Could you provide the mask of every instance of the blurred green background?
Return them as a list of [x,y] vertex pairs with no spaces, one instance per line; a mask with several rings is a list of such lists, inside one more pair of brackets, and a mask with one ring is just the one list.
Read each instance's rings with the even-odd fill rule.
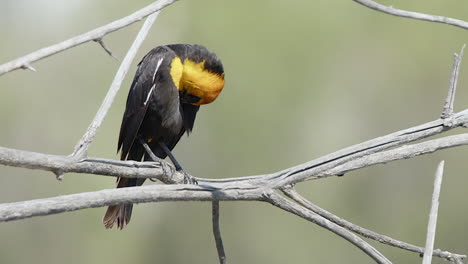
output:
[[[368,9],[351,1],[184,0],[164,9],[140,51],[132,68],[90,151],[90,156],[117,159],[116,142],[127,93],[138,60],[156,45],[175,43],[197,43],[207,46],[222,59],[226,73],[226,87],[216,102],[201,109],[193,133],[178,144],[174,152],[186,169],[195,176],[211,178],[235,177],[274,172],[360,142],[438,118],[446,95],[453,56],[467,40],[466,31],[455,27],[394,17]],[[0,263],[216,263],[217,257],[211,230],[210,203],[144,203],[135,207],[131,224],[123,231],[105,230],[101,222],[105,208],[90,209],[0,224]],[[337,177],[303,183],[298,186],[301,193],[320,206],[354,223],[407,242],[423,246],[435,168],[442,158],[446,161],[435,247],[463,254],[468,254],[466,178],[468,146],[417,158],[369,168]],[[38,72],[18,70],[0,77],[0,146],[64,155],[70,154],[99,107],[119,65],[95,43],[88,43],[33,64]],[[255,202],[226,202],[221,204],[221,226],[229,263],[373,263],[365,254],[341,238],[306,221],[266,204]],[[93,0],[1,0],[0,5],[0,64],[97,27],[136,11],[151,1]],[[51,173],[1,166],[0,171],[0,202],[10,202],[104,189],[114,187],[115,178],[68,173],[61,183]],[[467,19],[468,1],[413,0],[381,2],[398,8]],[[105,37],[104,41],[121,60],[142,23],[138,23]],[[420,263],[419,255],[372,243],[395,263]],[[466,58],[461,70],[456,111],[468,108],[468,71]]]

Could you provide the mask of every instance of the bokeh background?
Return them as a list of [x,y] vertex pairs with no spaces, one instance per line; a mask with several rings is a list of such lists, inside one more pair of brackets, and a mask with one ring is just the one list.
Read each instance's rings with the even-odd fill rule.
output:
[[[226,87],[218,100],[200,110],[193,134],[178,143],[175,154],[187,170],[195,176],[211,178],[236,177],[273,172],[304,162],[357,143],[438,118],[446,95],[453,56],[468,39],[465,30],[449,26],[399,18],[376,12],[350,1],[206,0],[184,0],[164,9],[143,46],[90,151],[90,156],[117,159],[116,142],[129,85],[139,59],[154,46],[171,43],[199,43],[216,52],[223,61],[226,73]],[[217,257],[211,230],[210,202],[137,204],[130,225],[123,231],[105,230],[101,223],[104,208],[91,209],[0,224],[0,263],[217,263]],[[447,160],[435,246],[458,253],[468,254],[467,161],[468,148],[462,147],[426,156],[365,169],[338,177],[303,183],[298,186],[301,193],[320,206],[352,222],[407,242],[423,246],[435,168],[441,159]],[[37,72],[18,70],[0,77],[0,146],[67,156],[81,137],[98,108],[120,64],[94,43],[88,43],[33,64]],[[304,220],[259,202],[223,202],[221,206],[221,226],[229,263],[373,263],[366,255],[339,237]],[[1,0],[0,5],[0,64],[128,15],[151,1],[93,0]],[[115,178],[68,173],[61,183],[51,173],[0,166],[0,202],[10,202],[105,189],[114,187]],[[411,0],[381,2],[399,8],[449,16],[467,20],[468,1]],[[105,37],[104,41],[121,60],[142,23],[138,23]],[[418,263],[421,258],[416,254],[372,243],[395,263]],[[468,107],[468,68],[463,63],[455,109],[462,110]]]

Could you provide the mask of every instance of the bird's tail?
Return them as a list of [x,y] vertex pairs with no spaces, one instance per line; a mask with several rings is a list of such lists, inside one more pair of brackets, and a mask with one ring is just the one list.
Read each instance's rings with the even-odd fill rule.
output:
[[[106,229],[112,228],[116,224],[118,229],[123,229],[129,222],[132,214],[133,204],[119,204],[117,205],[109,206],[103,218],[103,223]],[[117,188],[128,187],[137,185],[136,179],[122,178],[118,178]]]
[[[112,228],[116,224],[118,229],[123,229],[129,222],[132,214],[133,204],[119,204],[117,205],[109,206],[103,218],[103,223],[106,229]],[[140,161],[142,160],[147,161],[152,160],[150,157],[145,155],[145,150],[141,144],[135,144],[127,153],[122,150],[121,160],[131,160]],[[145,178],[131,178],[119,177],[117,180],[117,188],[140,186],[145,182]],[[158,157],[164,159],[166,156],[165,152],[153,141],[150,147]]]
[[105,214],[103,219],[103,223],[106,229],[112,228],[116,223],[118,229],[122,229],[129,223],[131,216],[133,205],[134,204],[121,204],[119,205],[109,206]]

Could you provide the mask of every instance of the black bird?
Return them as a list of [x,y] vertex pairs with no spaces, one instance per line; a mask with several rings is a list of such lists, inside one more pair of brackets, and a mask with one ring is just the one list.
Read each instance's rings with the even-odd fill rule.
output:
[[[224,72],[222,64],[215,54],[201,45],[174,44],[153,48],[140,62],[129,92],[121,126],[118,144],[118,151],[121,151],[121,160],[147,161],[152,160],[143,146],[145,142],[157,157],[163,159],[169,156],[178,170],[183,170],[170,152],[175,146],[185,132],[189,133],[193,127],[197,112],[201,105],[210,103],[216,99],[224,86]],[[115,223],[120,230],[130,222],[133,204],[118,204],[120,205],[109,206],[103,219],[106,228],[111,228]],[[117,188],[136,186],[142,185],[145,179],[128,178],[120,177],[117,181]],[[188,183],[195,183],[192,177],[185,173]]]

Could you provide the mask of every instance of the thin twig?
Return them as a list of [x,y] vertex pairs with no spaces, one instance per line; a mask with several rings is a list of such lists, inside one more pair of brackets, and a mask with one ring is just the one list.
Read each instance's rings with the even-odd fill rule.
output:
[[106,35],[120,29],[128,26],[143,19],[147,16],[156,12],[164,8],[178,0],[159,0],[137,11],[130,15],[80,35],[71,38],[62,42],[40,49],[29,54],[6,63],[0,65],[0,76],[8,72],[21,68],[29,68],[32,63],[55,54],[82,44],[91,41],[102,38]]
[[[290,186],[287,186],[281,189],[288,197],[317,214],[347,229],[365,237],[379,242],[388,245],[400,248],[406,250],[422,254],[424,252],[424,248],[420,247],[401,241],[392,238],[375,232],[354,224],[333,214],[309,201],[299,194],[295,189]],[[452,253],[444,251],[438,249],[433,251],[433,255],[442,258],[452,261],[455,257],[461,259],[467,258],[466,256]]]
[[101,45],[100,46],[104,49],[106,53],[116,60],[118,61],[118,58],[115,56],[114,55],[112,51],[107,47],[102,39],[103,38],[101,38],[93,40]]
[[382,253],[381,253],[365,241],[342,227],[314,213],[306,208],[301,206],[286,199],[280,195],[275,192],[265,192],[266,201],[277,207],[294,214],[318,225],[340,236],[348,241],[360,249],[378,263],[392,264]]
[[435,238],[439,203],[439,199],[442,181],[444,169],[444,161],[442,160],[439,164],[435,174],[434,187],[433,192],[430,212],[427,230],[427,235],[424,254],[423,259],[423,264],[431,264],[432,257],[433,253],[433,249]]
[[453,114],[454,104],[456,91],[458,80],[459,73],[463,55],[466,44],[464,44],[459,54],[454,53],[454,59],[451,76],[450,78],[449,85],[448,94],[444,105],[442,115],[441,113],[441,118],[444,119],[451,117]]
[[220,201],[216,200],[212,202],[212,218],[213,232],[217,250],[220,264],[226,264],[226,257],[225,253],[222,239],[221,234],[219,222],[219,202]]
[[160,12],[158,11],[148,17],[139,32],[130,48],[120,66],[117,72],[109,90],[93,120],[82,138],[75,147],[72,156],[78,159],[86,158],[88,148],[94,139],[96,134],[113,102],[116,95],[121,86],[122,83],[139,48],[146,37],[152,25]]
[[375,2],[370,0],[352,0],[360,4],[375,10],[392,15],[402,17],[420,20],[426,21],[446,24],[458,27],[465,29],[468,29],[468,22],[462,20],[446,17],[436,15],[432,15],[421,13],[408,11],[386,6]]

